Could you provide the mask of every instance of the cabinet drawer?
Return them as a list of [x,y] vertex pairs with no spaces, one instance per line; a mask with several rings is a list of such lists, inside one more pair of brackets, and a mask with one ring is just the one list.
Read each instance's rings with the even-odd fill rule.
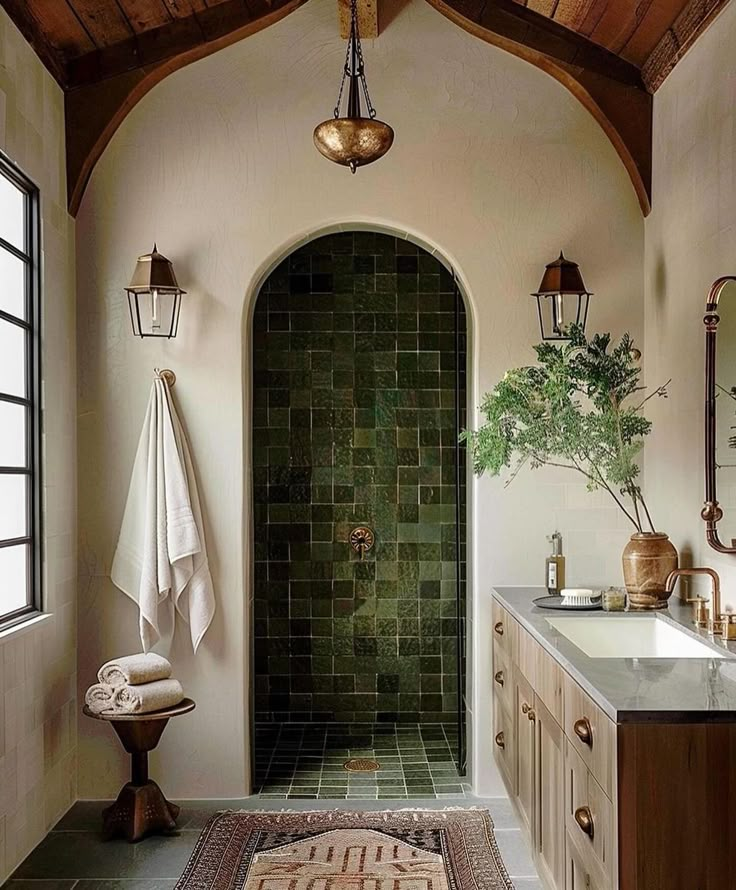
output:
[[494,717],[492,746],[496,763],[501,773],[510,795],[514,796],[516,791],[515,784],[515,750],[514,725],[512,713],[503,708],[497,698],[494,702],[493,713]]
[[513,711],[513,680],[511,656],[503,649],[494,645],[493,658],[493,696],[509,714]]
[[516,622],[494,597],[492,601],[492,637],[494,647],[502,649],[510,655],[514,651],[515,635],[518,626]]
[[614,768],[616,753],[616,727],[571,678],[565,674],[563,679],[564,689],[564,731],[572,747],[581,758],[608,796],[612,799],[614,792]]
[[616,851],[613,805],[573,747],[568,741],[566,746],[565,761],[566,778],[565,785],[565,826],[568,837],[573,839],[579,859],[587,872],[596,878],[595,885],[607,885],[612,882]]

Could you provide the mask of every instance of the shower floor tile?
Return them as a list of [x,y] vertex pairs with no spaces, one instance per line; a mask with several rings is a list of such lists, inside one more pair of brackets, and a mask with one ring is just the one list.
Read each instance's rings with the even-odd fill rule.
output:
[[[452,752],[457,744],[457,730],[454,726],[406,724],[284,724],[264,723],[255,725],[255,789],[263,799],[427,799],[464,798],[469,791],[454,762]],[[375,759],[381,768],[374,772],[354,772],[344,769],[344,761],[355,757]]]

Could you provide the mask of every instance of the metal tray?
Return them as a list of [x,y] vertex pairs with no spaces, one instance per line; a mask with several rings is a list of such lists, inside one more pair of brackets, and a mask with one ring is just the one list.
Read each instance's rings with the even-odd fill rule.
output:
[[548,595],[537,598],[533,600],[533,604],[541,608],[566,611],[591,611],[602,610],[601,597],[591,604],[580,605],[576,604],[563,604],[563,597],[558,595]]

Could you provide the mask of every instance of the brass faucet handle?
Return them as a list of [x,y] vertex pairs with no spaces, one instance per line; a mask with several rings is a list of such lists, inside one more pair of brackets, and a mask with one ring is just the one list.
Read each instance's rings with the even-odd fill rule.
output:
[[709,626],[709,617],[708,600],[700,596],[685,599],[686,603],[694,605],[694,615],[693,622],[696,627],[705,628]]
[[719,616],[722,630],[722,637],[724,641],[736,641],[736,613],[730,612],[732,613],[724,613]]
[[709,626],[709,631],[711,635],[716,636],[722,636],[724,628],[724,622],[721,616],[720,618],[713,618]]

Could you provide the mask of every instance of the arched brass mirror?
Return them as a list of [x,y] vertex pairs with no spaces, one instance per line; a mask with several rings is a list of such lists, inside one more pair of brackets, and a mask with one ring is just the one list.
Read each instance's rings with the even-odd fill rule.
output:
[[[736,276],[726,276],[716,280],[711,287],[708,297],[704,319],[706,334],[705,439],[705,502],[701,515],[706,524],[706,539],[711,548],[723,553],[736,553]],[[729,544],[721,542],[718,526],[720,522],[728,532]]]

